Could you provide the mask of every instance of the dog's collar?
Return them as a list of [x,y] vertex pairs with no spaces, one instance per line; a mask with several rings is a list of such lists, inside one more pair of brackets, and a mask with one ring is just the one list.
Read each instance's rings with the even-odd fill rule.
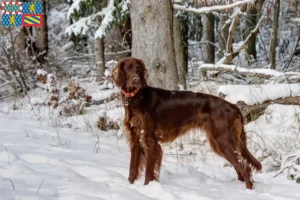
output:
[[140,88],[139,86],[138,88],[137,88],[132,92],[128,93],[124,90],[122,88],[122,93],[125,97],[129,98],[127,97],[133,97],[139,92]]

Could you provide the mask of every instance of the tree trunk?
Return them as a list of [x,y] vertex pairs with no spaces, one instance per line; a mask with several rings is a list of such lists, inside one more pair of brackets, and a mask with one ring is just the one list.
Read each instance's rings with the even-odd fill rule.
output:
[[27,36],[26,32],[26,28],[24,27],[23,26],[20,30],[20,32],[18,34],[16,41],[16,46],[18,53],[19,51],[21,52],[25,51],[26,47],[26,36]]
[[[95,56],[95,62],[96,68],[98,72],[97,76],[96,81],[100,81],[102,78],[104,74],[105,68],[105,45],[104,38],[95,38],[94,44]],[[107,7],[107,1],[105,0],[103,0],[102,3],[96,4],[96,8],[99,12],[100,11],[105,7]],[[102,22],[102,18],[100,15],[97,19],[99,24],[103,23]]]
[[183,45],[184,53],[184,61],[185,71],[187,74],[188,70],[188,39],[189,39],[188,35],[189,29],[188,24],[189,16],[188,18],[189,14],[187,13],[183,13],[184,17],[179,18],[180,23],[181,27],[181,32]]
[[[16,50],[19,54],[21,53],[22,55],[20,56],[26,56],[25,52],[26,46],[26,38],[27,34],[26,29],[25,27],[21,27],[20,31],[17,36],[16,41],[15,48],[16,46]],[[24,2],[24,0],[18,0],[18,2]]]
[[202,23],[202,16],[198,14],[194,14],[194,24],[195,22],[194,29],[194,34],[192,31],[192,33],[194,36],[194,41],[201,41],[202,35],[203,26]]
[[213,44],[215,43],[214,28],[214,15],[210,13],[202,16],[203,26],[203,34],[202,41],[208,43],[204,46],[203,51],[203,59],[205,63],[214,63],[215,59],[215,47]]
[[176,64],[173,34],[173,16],[172,1],[164,1],[150,0],[146,1],[136,0],[132,0],[131,3],[131,12],[130,12],[132,24],[132,56],[144,60],[146,66],[147,66],[149,74],[149,84],[153,86],[168,89],[177,89],[179,81]]
[[105,58],[104,53],[105,51],[104,38],[96,38],[94,42],[95,54],[95,58],[96,68],[98,71],[98,72],[97,76],[96,81],[100,81],[102,78],[104,74],[105,68]]
[[225,22],[229,19],[229,18],[224,11],[221,11],[220,20],[218,30],[219,28],[219,37],[218,39],[220,52],[218,52],[218,58],[219,60],[224,57],[224,54],[226,50],[226,46],[229,33],[229,30],[230,24]]
[[277,43],[278,25],[280,9],[280,0],[275,0],[274,8],[273,25],[271,38],[270,45],[270,50],[269,48],[270,55],[269,53],[270,61],[270,68],[272,69],[276,69],[276,47]]
[[[248,6],[247,10],[247,14],[245,31],[243,35],[243,39],[247,38],[251,33],[251,31],[255,28],[257,21],[257,17],[256,17],[258,12],[255,6]],[[253,37],[252,36],[248,44],[247,51],[247,55],[250,56],[254,56],[252,57],[256,60],[257,59],[256,42],[256,36]]]
[[186,89],[186,68],[185,64],[186,65],[184,53],[184,46],[183,41],[180,24],[179,18],[174,15],[173,20],[174,39],[174,44],[176,60],[176,64],[178,72],[179,78],[180,83],[183,85],[184,89]]
[[[295,14],[297,18],[300,18],[300,11],[299,7],[300,3],[300,0],[296,0],[295,3]],[[300,23],[298,23],[298,36],[300,39]]]
[[35,44],[36,50],[39,56],[38,55],[38,60],[42,63],[46,62],[45,61],[45,57],[47,56],[48,50],[48,30],[47,19],[46,0],[43,0],[42,3],[43,10],[42,19],[42,26],[40,27],[36,27],[36,37]]

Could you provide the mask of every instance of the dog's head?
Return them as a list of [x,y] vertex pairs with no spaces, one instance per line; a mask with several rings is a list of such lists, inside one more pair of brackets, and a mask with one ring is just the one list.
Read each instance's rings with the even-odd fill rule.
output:
[[146,82],[147,75],[147,71],[145,66],[142,60],[134,58],[125,58],[121,60],[120,60],[114,69],[113,69],[111,78],[114,83],[119,87],[129,92],[130,91],[135,89],[138,88],[146,87],[147,85],[147,80]]

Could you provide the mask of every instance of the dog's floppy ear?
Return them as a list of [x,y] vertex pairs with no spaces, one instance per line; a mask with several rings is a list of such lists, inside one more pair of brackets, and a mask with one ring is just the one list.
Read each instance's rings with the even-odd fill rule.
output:
[[142,68],[142,73],[140,79],[141,77],[141,83],[142,87],[148,86],[147,81],[148,73],[145,65],[143,61],[144,60],[139,59],[140,64]]
[[123,60],[120,60],[112,72],[112,74],[113,80],[118,87],[122,88],[124,86],[125,82],[125,76],[123,70],[123,64],[124,66]]

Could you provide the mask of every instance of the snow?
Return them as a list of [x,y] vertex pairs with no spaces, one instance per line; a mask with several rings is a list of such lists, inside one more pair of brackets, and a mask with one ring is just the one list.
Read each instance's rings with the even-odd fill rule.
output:
[[44,86],[44,87],[47,91],[48,89],[50,93],[51,92],[56,89],[55,87],[56,81],[56,77],[52,74],[47,74],[47,81],[45,85]]
[[76,36],[77,35],[81,34],[86,35],[89,29],[90,29],[89,27],[91,24],[91,18],[90,16],[88,17],[84,17],[80,19],[76,22],[68,27],[67,27],[65,32],[66,32],[70,37],[73,32]]
[[38,69],[37,72],[38,75],[43,75],[43,76],[48,74],[45,70],[41,69]]
[[[110,27],[115,19],[115,18],[113,15],[113,14],[116,9],[116,8],[114,5],[114,0],[110,0],[108,5],[107,7],[102,9],[101,15],[104,16],[103,21],[102,19],[101,24],[95,33],[95,38],[101,38],[105,37],[107,29]],[[130,1],[128,0],[124,0],[120,3],[121,5],[121,13],[125,13],[128,12],[129,8],[129,5]]]
[[106,34],[105,35],[107,27],[110,26],[110,25],[113,21],[114,20],[113,13],[115,9],[114,4],[114,0],[110,0],[108,5],[107,7],[102,9],[102,14],[104,17],[102,21],[100,26],[95,33],[95,38],[103,38]]
[[199,70],[209,70],[211,71],[215,69],[215,71],[218,71],[218,68],[221,68],[225,70],[241,73],[258,74],[262,74],[262,75],[278,77],[286,75],[300,75],[300,73],[294,72],[284,72],[286,73],[281,72],[271,69],[250,69],[241,67],[234,65],[229,65],[220,63],[224,61],[224,59],[223,59],[216,64],[204,64],[200,65]]
[[173,4],[173,8],[176,10],[180,10],[184,11],[191,12],[199,14],[209,13],[210,12],[224,10],[233,8],[237,6],[239,6],[246,3],[252,3],[255,1],[253,0],[240,0],[242,1],[237,1],[231,4],[222,5],[218,5],[207,7],[196,8],[183,6],[177,4]]
[[292,23],[293,22],[300,23],[300,18],[291,18]]
[[119,93],[119,89],[113,89],[111,90],[103,91],[100,93],[96,91],[90,93],[88,94],[92,95],[94,100],[99,100],[108,98],[112,93]]
[[[104,8],[100,11],[92,14],[86,17],[81,18],[73,24],[72,24],[68,27],[67,27],[65,32],[70,36],[73,32],[76,36],[77,35],[81,34],[86,35],[89,30],[90,32],[92,28],[96,28],[96,29],[94,37],[97,38],[101,38],[105,37],[107,29],[111,26],[115,19],[116,20],[113,14],[116,9],[114,0],[109,0],[108,5],[108,6]],[[80,1],[86,1],[84,0],[76,0],[71,6],[68,13],[68,20],[71,16],[71,15],[74,11],[75,10],[79,10]],[[122,14],[128,12],[129,8],[128,9],[130,1],[128,0],[124,0],[120,3],[121,7],[121,12]],[[101,24],[98,24],[97,20],[95,19],[99,16],[103,17],[102,18]]]
[[289,97],[300,96],[300,84],[275,84],[273,85],[223,85],[219,87],[218,94],[222,93],[222,94],[226,95],[225,100],[235,104],[240,101],[241,101],[249,105],[254,105],[260,103],[262,103],[267,100],[273,100],[281,98]]
[[[296,152],[299,152],[300,146],[299,140],[300,140],[299,130],[300,126],[300,106],[288,105],[272,104],[267,107],[264,114],[260,116],[257,120],[250,123],[246,125],[246,130],[250,139],[249,141],[256,141],[249,144],[252,144],[252,149],[258,148],[255,151],[257,157],[263,157],[267,155],[272,155],[273,158],[266,159],[265,162],[262,162],[264,170],[267,171],[272,170],[273,166],[271,166],[274,160],[280,163],[283,159],[283,165],[286,156],[296,155]],[[274,164],[278,166],[278,163]]]
[[[118,99],[95,107],[87,107],[84,115],[65,117],[54,116],[48,107],[32,107],[32,102],[43,101],[47,92],[39,88],[29,92],[29,96],[24,99],[7,102],[0,102],[0,199],[35,199],[39,200],[58,199],[66,200],[97,199],[160,199],[164,200],[191,199],[255,199],[259,200],[284,199],[297,200],[300,194],[299,185],[294,181],[288,180],[285,173],[274,178],[278,171],[274,170],[274,162],[257,144],[261,146],[268,152],[281,155],[275,158],[279,161],[289,154],[293,155],[300,147],[298,130],[299,126],[298,116],[300,112],[300,106],[294,106],[272,105],[267,108],[264,115],[246,126],[250,151],[258,158],[263,160],[263,172],[252,174],[255,181],[255,188],[251,191],[245,189],[245,184],[236,180],[236,173],[227,161],[212,152],[203,133],[197,130],[193,131],[170,144],[163,145],[164,155],[160,178],[160,182],[151,182],[148,186],[143,185],[144,175],[135,183],[130,185],[127,179],[129,168],[130,155],[128,145],[122,136],[123,130],[104,132],[94,129],[98,116],[104,116],[113,121],[119,121],[123,119],[124,111]],[[92,95],[93,99],[103,99],[119,89],[106,89],[104,84],[99,86],[94,83],[80,82],[81,87],[87,88],[87,93]],[[194,88],[195,91],[202,90],[210,92],[213,82],[208,86],[203,84]],[[91,129],[83,128],[88,125]]]
[[80,2],[87,1],[85,0],[73,0],[73,2],[69,9],[68,13],[67,14],[67,19],[70,19],[71,15],[75,12],[73,11],[79,11],[80,7]]
[[61,4],[53,8],[51,8],[47,15],[48,25],[48,34],[50,49],[56,53],[58,48],[62,46],[67,43],[68,43],[69,39],[69,38],[65,33],[66,28],[69,26],[69,22],[67,18],[67,14],[69,9],[69,5],[67,4]]

